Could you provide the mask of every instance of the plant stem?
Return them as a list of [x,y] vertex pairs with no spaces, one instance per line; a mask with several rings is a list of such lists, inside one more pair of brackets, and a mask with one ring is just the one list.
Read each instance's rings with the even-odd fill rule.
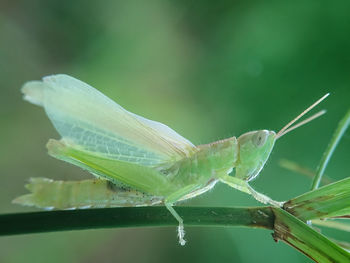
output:
[[316,175],[312,183],[312,188],[310,189],[314,190],[318,188],[326,167],[338,143],[348,127],[350,123],[350,108],[343,118],[339,123],[337,128],[333,135],[333,136],[322,158],[317,170]]
[[[33,212],[28,213],[6,214],[0,215],[0,236],[46,232],[100,228],[150,227],[151,226],[174,226],[178,224],[172,215],[167,211],[165,207],[133,207],[131,208],[107,208],[82,210]],[[274,215],[270,207],[237,208],[203,207],[175,207],[176,211],[180,214],[187,226],[241,226],[258,228],[273,229],[274,225]]]
[[[269,229],[274,231],[273,237],[277,240],[281,240],[295,247],[317,262],[348,262],[349,258],[349,254],[334,243],[312,229],[304,223],[290,214],[280,208],[272,207],[232,208],[208,207],[174,207],[184,220],[186,226],[238,226]],[[0,236],[58,231],[77,230],[99,228],[111,228],[165,226],[176,226],[178,223],[170,213],[163,207],[157,207],[106,208],[96,209],[23,213],[0,215]]]

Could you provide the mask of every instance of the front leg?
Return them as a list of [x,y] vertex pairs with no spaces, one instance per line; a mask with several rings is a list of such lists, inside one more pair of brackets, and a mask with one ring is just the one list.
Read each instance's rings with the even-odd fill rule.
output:
[[220,178],[220,181],[234,188],[251,195],[258,201],[264,204],[270,204],[274,206],[281,207],[283,206],[284,202],[280,202],[276,201],[265,195],[256,191],[245,181],[241,179],[232,176],[226,175],[224,175],[224,176]]

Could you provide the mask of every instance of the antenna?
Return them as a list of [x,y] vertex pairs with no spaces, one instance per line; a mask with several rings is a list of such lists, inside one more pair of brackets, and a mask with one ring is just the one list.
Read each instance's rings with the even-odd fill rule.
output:
[[322,97],[310,106],[295,118],[282,128],[276,135],[276,139],[280,138],[281,137],[287,133],[309,122],[322,115],[327,111],[323,110],[317,113],[303,121],[291,127],[293,124],[307,113],[321,102],[327,97],[328,97],[330,93],[327,93]]

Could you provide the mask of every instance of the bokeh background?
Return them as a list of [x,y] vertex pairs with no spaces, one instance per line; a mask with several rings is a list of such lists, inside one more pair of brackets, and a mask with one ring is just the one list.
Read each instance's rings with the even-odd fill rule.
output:
[[[26,81],[57,73],[65,73],[76,77],[94,86],[134,113],[165,123],[196,144],[206,143],[256,129],[279,129],[307,106],[327,92],[332,94],[319,108],[327,108],[328,114],[279,140],[267,165],[253,184],[255,188],[278,200],[287,200],[310,189],[311,179],[279,167],[279,161],[283,158],[294,161],[311,169],[315,169],[338,122],[349,107],[350,91],[350,2],[346,0],[322,1],[181,1],[160,0],[138,1],[84,1],[34,0],[30,1],[0,1],[0,16],[0,213],[36,210],[10,204],[13,198],[26,192],[23,186],[29,177],[42,176],[57,179],[83,179],[91,176],[77,168],[49,157],[44,146],[49,138],[59,138],[42,110],[21,100],[20,87]],[[282,243],[275,243],[267,230],[240,228],[193,228],[187,227],[188,244],[184,247],[178,246],[175,228],[115,229],[40,234],[0,238],[0,262],[11,263],[22,262],[241,262],[312,262],[297,251]],[[214,190],[184,205],[229,206],[260,205],[252,197],[218,184]],[[334,180],[349,176],[350,166],[349,160],[350,133],[346,132],[325,173]],[[327,231],[333,237],[350,241],[349,236],[337,231]]]

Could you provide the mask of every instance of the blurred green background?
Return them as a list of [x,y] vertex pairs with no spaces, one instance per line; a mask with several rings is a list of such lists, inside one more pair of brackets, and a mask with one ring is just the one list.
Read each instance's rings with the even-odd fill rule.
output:
[[[49,138],[59,138],[42,110],[21,100],[20,87],[26,81],[57,73],[65,73],[76,77],[94,86],[132,112],[165,123],[196,144],[206,143],[256,129],[278,130],[307,106],[327,92],[332,94],[319,108],[327,108],[328,114],[279,140],[267,165],[253,184],[255,188],[278,200],[287,200],[310,189],[310,178],[285,170],[277,164],[282,157],[314,170],[338,122],[350,105],[350,2],[346,0],[322,1],[168,1],[160,0],[138,1],[0,1],[0,113],[1,119],[0,138],[0,213],[36,210],[12,205],[11,199],[26,192],[23,186],[29,177],[42,176],[57,179],[83,179],[91,176],[82,170],[49,157],[44,146]],[[115,229],[54,233],[7,237],[0,237],[0,262],[211,262],[312,262],[297,251],[282,243],[275,243],[267,230],[236,228],[193,228],[187,227],[188,244],[184,247],[178,246],[175,228]],[[218,184],[213,191],[186,203],[185,205],[234,206],[259,205],[251,197]],[[349,176],[350,133],[346,132],[326,172],[334,181]],[[350,241],[349,236],[337,231],[327,231],[334,237]]]

